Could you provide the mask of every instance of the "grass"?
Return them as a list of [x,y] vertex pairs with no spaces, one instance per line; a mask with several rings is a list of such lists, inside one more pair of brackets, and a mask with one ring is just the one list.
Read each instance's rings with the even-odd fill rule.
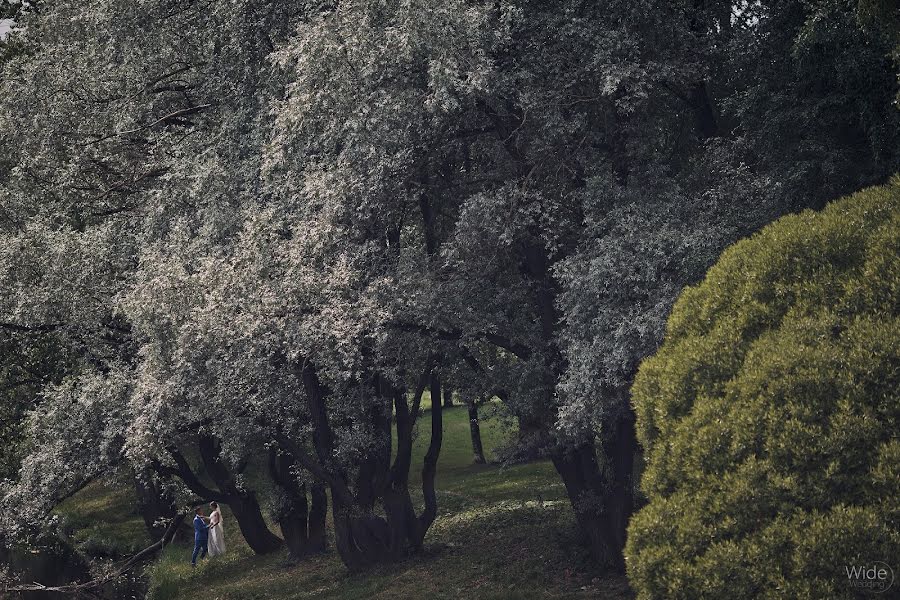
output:
[[[331,546],[330,553],[289,567],[282,552],[267,556],[254,556],[242,538],[234,520],[225,509],[227,555],[201,562],[195,570],[190,567],[190,546],[171,545],[147,571],[152,600],[184,600],[202,597],[211,600],[362,599],[475,598],[489,600],[560,598],[633,598],[623,577],[597,577],[584,550],[575,544],[576,534],[572,513],[561,481],[548,460],[506,468],[473,464],[466,408],[457,406],[444,412],[444,441],[438,468],[439,516],[426,538],[424,552],[396,565],[386,566],[358,575],[348,573]],[[75,533],[76,537],[109,529],[109,537],[122,541],[133,535],[146,541],[146,535],[133,530],[142,523],[115,510],[128,502],[127,493],[97,486],[78,495],[64,508],[72,522],[86,525]],[[489,455],[513,433],[504,421],[494,417],[481,423],[485,447]],[[429,440],[427,415],[419,422],[422,434],[415,442],[416,469],[411,475],[411,486],[419,487],[419,468]]]
[[65,528],[70,534],[74,545],[84,553],[93,558],[115,558],[134,553],[146,547],[152,543],[143,521],[135,509],[135,499],[133,490],[124,484],[112,482],[94,481],[76,495],[57,506],[55,512],[64,518]]

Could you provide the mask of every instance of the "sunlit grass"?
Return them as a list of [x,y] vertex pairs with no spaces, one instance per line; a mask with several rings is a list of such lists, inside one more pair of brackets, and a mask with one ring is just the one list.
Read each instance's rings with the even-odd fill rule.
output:
[[87,555],[96,556],[116,557],[138,551],[154,541],[150,539],[143,521],[136,510],[133,490],[122,483],[95,481],[73,497],[60,504],[54,511],[64,518],[65,527],[71,531],[73,540]]

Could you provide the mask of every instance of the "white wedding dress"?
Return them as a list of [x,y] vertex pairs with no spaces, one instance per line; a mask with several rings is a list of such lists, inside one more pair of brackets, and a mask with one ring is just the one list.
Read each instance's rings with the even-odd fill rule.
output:
[[220,510],[216,509],[210,516],[210,523],[208,545],[208,552],[211,557],[225,554],[225,546],[223,525]]

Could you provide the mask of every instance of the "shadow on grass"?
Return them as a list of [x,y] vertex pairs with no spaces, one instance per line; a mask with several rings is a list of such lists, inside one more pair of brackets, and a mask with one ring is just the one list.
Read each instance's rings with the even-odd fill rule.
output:
[[626,582],[620,577],[599,578],[593,575],[586,550],[572,544],[576,533],[566,501],[557,500],[543,503],[512,500],[474,506],[437,520],[423,551],[397,564],[378,567],[361,574],[349,574],[334,553],[309,560],[296,566],[285,567],[283,553],[259,557],[242,548],[228,556],[204,561],[193,571],[189,564],[189,548],[170,548],[151,572],[154,600],[206,597],[222,600],[286,599],[317,598],[340,600],[367,598],[401,599],[446,598],[631,598]]
[[[284,550],[268,556],[255,556],[245,543],[229,510],[223,506],[228,554],[201,562],[195,570],[190,567],[191,548],[185,544],[166,547],[159,560],[147,569],[151,600],[273,600],[318,598],[335,600],[368,599],[472,598],[494,600],[569,598],[633,598],[624,578],[599,576],[589,562],[586,550],[575,543],[578,536],[563,485],[548,460],[506,468],[473,464],[466,407],[454,407],[444,412],[444,445],[439,462],[437,483],[439,515],[427,537],[424,551],[399,563],[356,574],[349,573],[336,555],[332,539],[329,553],[288,567]],[[129,488],[114,489],[96,487],[78,494],[68,512],[77,538],[101,533],[121,541],[146,540],[142,522],[135,516],[129,517],[132,502]],[[503,421],[485,419],[481,426],[488,453],[515,433]],[[420,471],[414,467],[410,481],[415,501],[421,510]],[[415,454],[419,466],[429,439],[427,427],[416,442]],[[250,474],[264,482],[260,472]]]

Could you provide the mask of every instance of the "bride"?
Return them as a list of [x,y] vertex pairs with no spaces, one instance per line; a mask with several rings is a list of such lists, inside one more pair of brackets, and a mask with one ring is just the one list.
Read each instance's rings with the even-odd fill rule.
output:
[[225,554],[225,548],[224,533],[222,521],[222,515],[216,502],[211,502],[210,505],[212,511],[209,520],[209,534],[208,549],[210,558],[211,557]]

